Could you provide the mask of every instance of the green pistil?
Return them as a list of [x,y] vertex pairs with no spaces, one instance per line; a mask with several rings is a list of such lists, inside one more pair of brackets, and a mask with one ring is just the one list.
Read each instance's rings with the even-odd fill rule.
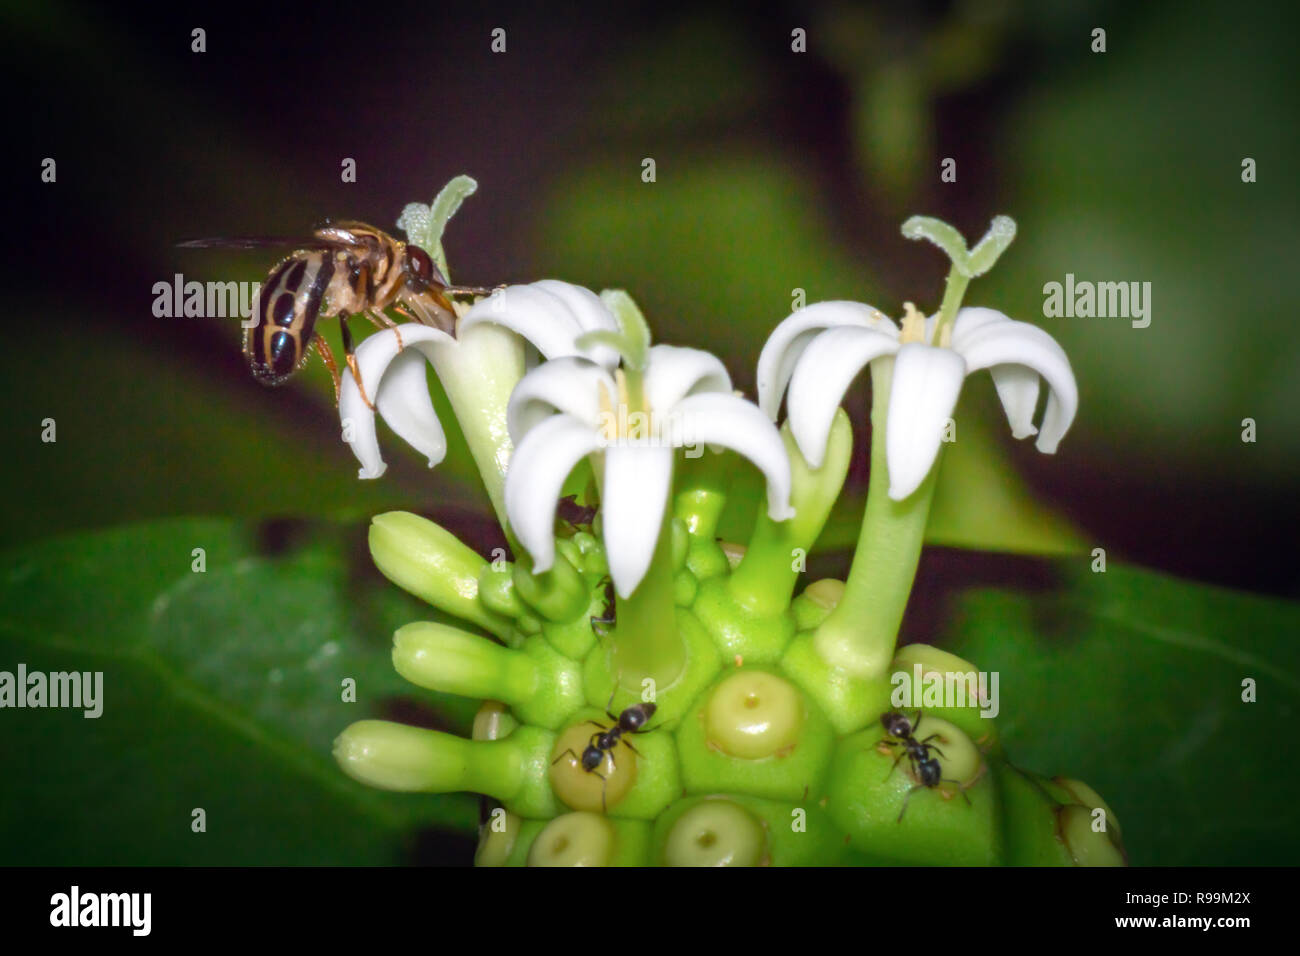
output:
[[454,178],[447,183],[430,206],[419,204],[407,204],[398,220],[397,225],[404,230],[412,243],[430,254],[445,278],[450,278],[446,258],[441,239],[448,222],[466,198],[477,190],[477,182],[469,176],[462,175]]
[[987,272],[996,262],[1015,237],[1016,225],[1009,216],[996,216],[985,235],[973,249],[968,250],[964,239],[956,229],[941,220],[929,217],[916,216],[908,219],[902,226],[902,234],[909,239],[927,239],[942,249],[952,262],[952,268],[948,277],[944,297],[934,331],[929,344],[942,345],[944,331],[952,326],[970,280]]

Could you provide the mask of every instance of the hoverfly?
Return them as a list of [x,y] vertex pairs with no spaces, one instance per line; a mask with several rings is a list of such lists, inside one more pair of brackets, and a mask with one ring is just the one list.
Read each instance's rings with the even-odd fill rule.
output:
[[305,364],[313,345],[332,374],[337,403],[341,377],[328,344],[315,327],[318,317],[336,315],[340,321],[346,360],[366,404],[374,408],[361,380],[347,318],[359,314],[381,329],[398,327],[383,311],[391,307],[409,321],[432,326],[454,335],[456,314],[449,296],[490,294],[490,289],[450,285],[426,250],[395,239],[375,227],[357,221],[338,221],[320,226],[309,241],[260,238],[217,238],[189,240],[178,245],[191,248],[233,247],[238,249],[291,244],[299,247],[272,269],[259,291],[257,321],[247,332],[243,348],[255,379],[268,386],[280,386]]

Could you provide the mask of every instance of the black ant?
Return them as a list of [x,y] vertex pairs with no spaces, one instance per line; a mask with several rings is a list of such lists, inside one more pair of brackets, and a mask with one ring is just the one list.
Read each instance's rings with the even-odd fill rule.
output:
[[[606,799],[607,777],[596,769],[607,758],[612,772],[617,769],[612,752],[624,735],[642,733],[645,725],[652,717],[657,708],[655,703],[639,703],[628,707],[616,716],[609,709],[618,686],[616,682],[606,709],[606,714],[614,724],[608,727],[594,720],[584,721],[600,729],[592,734],[588,744],[580,756],[569,747],[552,762],[552,766],[569,755],[577,759],[585,772],[592,773],[602,780],[602,812],[607,812]],[[641,756],[629,740],[621,740],[633,754]]]
[[584,529],[590,531],[598,510],[596,506],[589,507],[579,504],[577,495],[569,495],[558,499],[556,516],[559,522],[568,527],[557,528],[557,533],[565,537],[570,537],[577,531]]
[[928,742],[941,735],[934,733],[919,741],[913,736],[914,728],[919,725],[921,713],[918,709],[915,719],[909,720],[903,713],[889,712],[881,716],[881,722],[888,734],[898,740],[883,739],[879,742],[891,747],[903,746],[885,779],[892,774],[903,757],[908,757],[913,776],[920,781],[908,791],[896,822],[901,822],[912,793],[919,789],[936,787],[942,782],[958,784],[958,790],[969,805],[969,797],[961,787],[959,781],[941,777],[942,769],[938,760],[930,756],[930,750],[947,759],[939,747]]
[[609,631],[616,623],[616,598],[614,586],[612,579],[607,579],[604,590],[604,603],[602,616],[589,618],[593,631],[602,639],[607,636]]

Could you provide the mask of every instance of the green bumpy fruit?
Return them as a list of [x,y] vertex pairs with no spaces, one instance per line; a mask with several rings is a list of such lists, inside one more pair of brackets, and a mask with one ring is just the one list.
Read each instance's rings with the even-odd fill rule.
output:
[[[681,509],[674,530],[676,627],[686,649],[686,666],[671,686],[622,686],[610,669],[610,640],[602,635],[607,580],[599,543],[585,532],[560,541],[553,571],[535,578],[521,567],[491,567],[430,522],[409,514],[378,517],[370,538],[380,569],[398,583],[490,631],[498,640],[437,624],[411,624],[397,631],[393,658],[400,673],[425,688],[487,698],[470,739],[378,721],[356,723],[339,737],[334,753],[345,771],[366,783],[396,790],[482,792],[497,802],[481,830],[477,865],[595,866],[904,865],[1123,865],[1126,861],[1119,823],[1099,795],[1077,780],[1041,778],[1013,767],[1003,755],[994,720],[982,715],[973,683],[964,706],[900,708],[891,699],[897,688],[926,675],[976,672],[972,665],[936,648],[914,644],[897,651],[893,680],[857,680],[818,658],[810,636],[844,592],[840,581],[815,581],[780,614],[750,611],[727,590],[737,558],[712,539],[712,523]],[[881,725],[882,714],[901,710],[917,722],[912,736],[936,749],[942,780],[922,786],[918,767]],[[599,749],[599,764],[584,769],[583,755],[628,707],[655,704],[646,724]],[[687,506],[711,507],[695,495]]]

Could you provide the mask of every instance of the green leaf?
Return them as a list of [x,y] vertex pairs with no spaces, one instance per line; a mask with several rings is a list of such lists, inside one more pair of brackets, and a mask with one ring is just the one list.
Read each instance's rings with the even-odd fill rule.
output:
[[[1034,595],[1008,590],[972,590],[961,596],[950,624],[948,648],[984,670],[1000,672],[999,732],[1010,758],[1022,767],[1081,780],[1096,789],[1118,817],[1134,865],[1293,865],[1300,854],[1295,804],[1300,772],[1287,744],[1300,701],[1300,605],[1208,587],[1112,564],[1105,573],[1090,573],[1088,559],[1065,571],[1065,587]],[[1242,702],[1244,679],[1257,682],[1257,703]]]
[[[190,514],[219,514],[241,519],[307,514],[350,520],[426,501],[490,513],[490,507],[463,437],[435,376],[430,375],[433,398],[449,440],[448,457],[431,471],[418,454],[381,424],[378,437],[389,471],[378,481],[358,481],[356,459],[341,439],[329,376],[320,361],[311,361],[287,388],[265,389],[244,372],[222,379],[209,373],[192,354],[166,355],[156,343],[112,335],[108,320],[93,324],[88,317],[54,312],[49,321],[88,324],[74,336],[42,336],[40,322],[15,326],[14,353],[42,355],[39,388],[11,377],[0,389],[7,412],[0,421],[0,443],[15,450],[2,487],[11,505],[0,528],[0,546],[13,546],[35,537]],[[229,355],[239,355],[238,325],[228,322]],[[46,417],[57,422],[57,442],[40,440]],[[337,321],[322,330],[342,355]]]
[[[425,723],[466,734],[474,703],[413,690],[394,673],[390,663],[391,632],[405,622],[438,616],[386,583],[370,565],[361,528],[310,526],[301,542],[277,555],[259,548],[254,527],[216,520],[178,520],[50,540],[0,554],[0,671],[103,671],[103,713],[95,720],[74,709],[15,709],[2,712],[6,782],[0,793],[0,861],[7,865],[198,864],[384,864],[404,861],[413,835],[424,827],[472,827],[476,812],[472,797],[387,794],[354,783],[337,770],[331,755],[332,739],[353,720],[391,712],[395,701],[413,697],[425,703]],[[195,807],[206,813],[206,833],[190,829]],[[343,701],[343,679],[356,681],[356,704]],[[192,571],[194,548],[204,548],[205,572]]]

